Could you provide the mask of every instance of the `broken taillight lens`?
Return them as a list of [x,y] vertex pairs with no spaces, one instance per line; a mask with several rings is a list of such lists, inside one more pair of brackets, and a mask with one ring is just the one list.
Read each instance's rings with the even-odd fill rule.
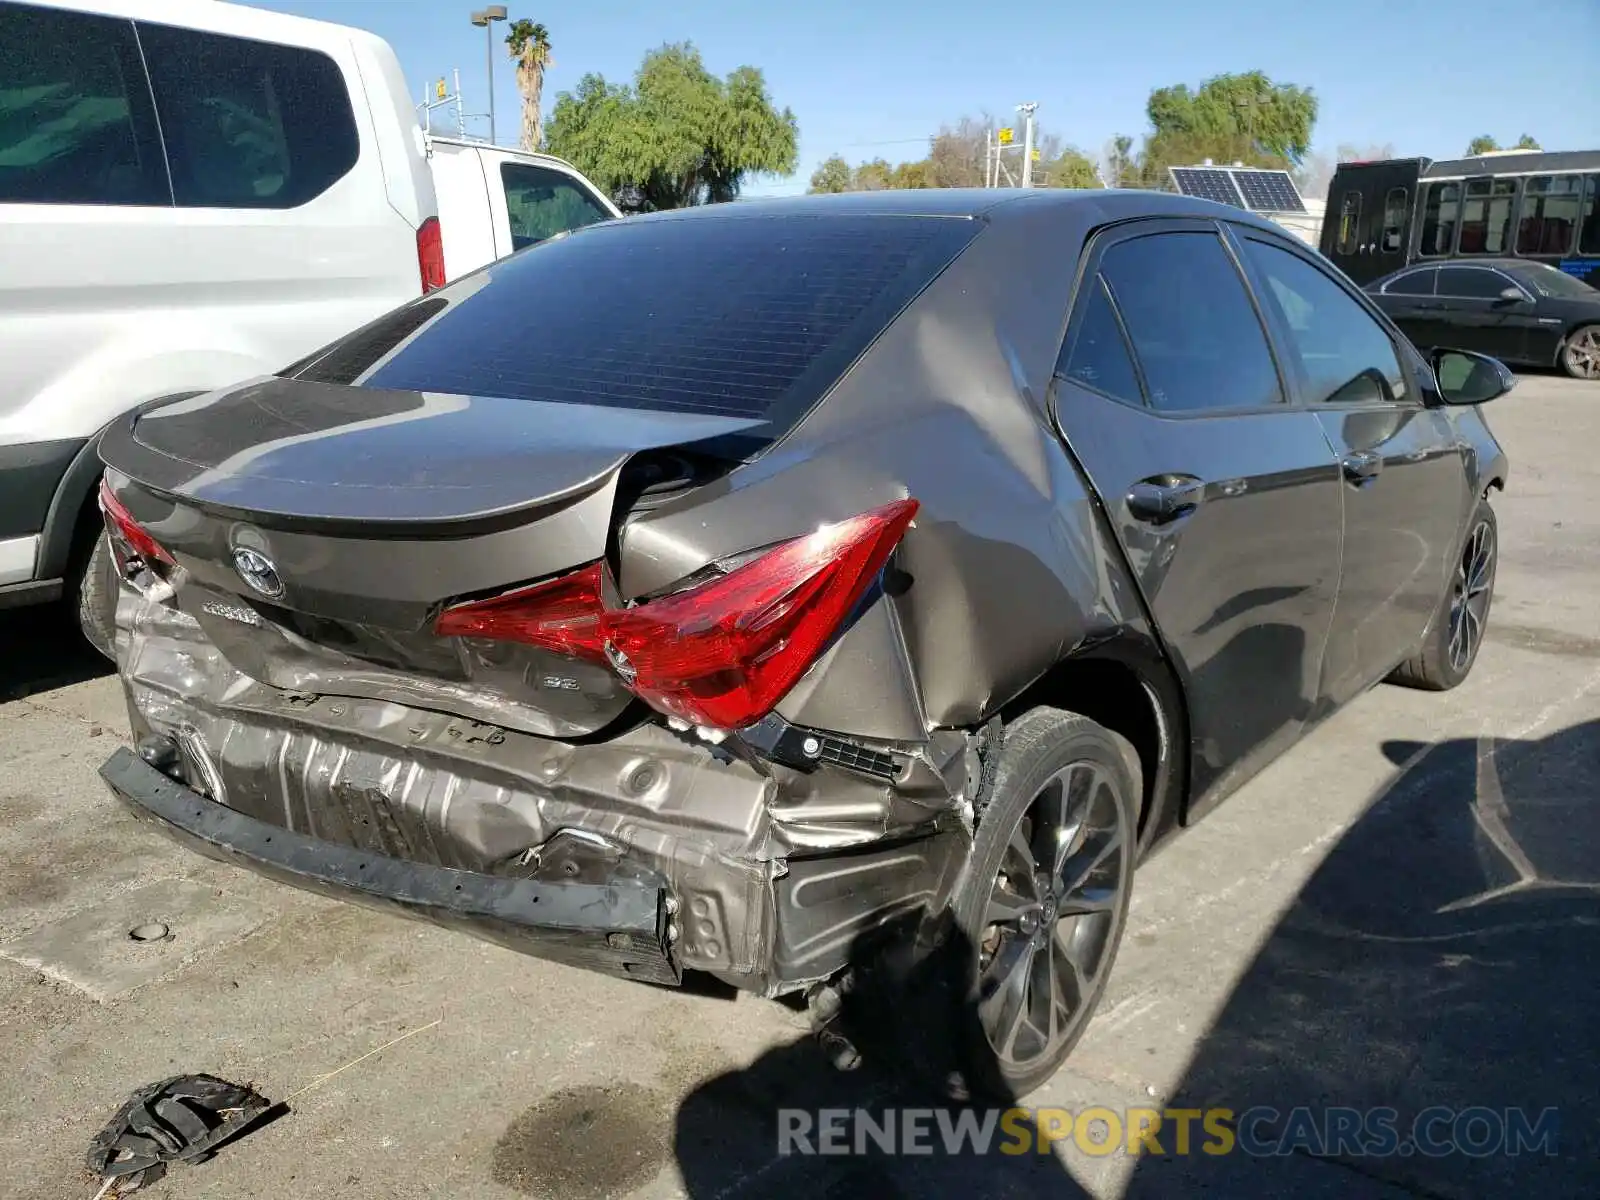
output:
[[102,478],[99,493],[99,503],[106,520],[107,529],[119,572],[125,579],[140,566],[154,570],[177,565],[175,561],[133,517],[127,509],[113,494],[108,482]]
[[906,499],[837,523],[779,545],[723,575],[683,591],[629,608],[606,607],[602,563],[514,593],[446,608],[434,626],[439,634],[516,641],[585,659],[608,662],[630,689],[657,709],[699,725],[726,729],[743,727],[765,716],[811,665],[876,578],[917,511],[918,501]]

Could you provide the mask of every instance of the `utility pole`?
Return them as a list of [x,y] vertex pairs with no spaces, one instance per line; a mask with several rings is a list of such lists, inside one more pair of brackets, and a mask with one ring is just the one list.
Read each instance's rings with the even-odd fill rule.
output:
[[496,144],[494,87],[493,78],[494,46],[492,22],[507,20],[507,8],[503,5],[489,5],[485,9],[471,13],[471,21],[474,26],[484,27],[486,31],[486,61],[489,97],[489,140],[491,144]]
[[1021,187],[1027,188],[1032,186],[1032,167],[1034,132],[1034,115],[1038,102],[1026,102],[1017,106],[1017,111],[1023,113],[1025,121],[1023,156],[1021,176]]

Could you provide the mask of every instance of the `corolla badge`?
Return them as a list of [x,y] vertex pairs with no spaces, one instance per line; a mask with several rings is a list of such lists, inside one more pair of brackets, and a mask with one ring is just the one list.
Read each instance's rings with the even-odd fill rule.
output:
[[237,572],[246,584],[259,594],[273,598],[281,596],[284,590],[283,584],[273,563],[264,555],[255,550],[244,547],[236,547],[233,552],[233,560]]

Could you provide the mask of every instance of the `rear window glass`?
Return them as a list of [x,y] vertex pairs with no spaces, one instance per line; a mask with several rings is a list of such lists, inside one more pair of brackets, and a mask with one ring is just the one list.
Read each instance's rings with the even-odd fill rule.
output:
[[338,344],[300,377],[367,386],[744,417],[771,422],[774,435],[799,418],[915,295],[977,234],[981,223],[969,219],[887,216],[718,215],[609,223],[550,239],[430,295],[446,308],[415,331],[398,322],[393,339],[374,338],[369,328],[359,355]]

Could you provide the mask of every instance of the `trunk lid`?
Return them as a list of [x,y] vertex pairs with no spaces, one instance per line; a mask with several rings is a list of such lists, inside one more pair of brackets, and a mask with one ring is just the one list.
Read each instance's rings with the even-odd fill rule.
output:
[[643,476],[657,487],[694,487],[731,465],[703,453],[711,440],[746,434],[761,422],[745,418],[353,387],[274,378],[147,408],[108,429],[101,450],[116,497],[186,571],[176,599],[235,667],[262,682],[296,692],[369,696],[452,712],[474,720],[564,739],[593,733],[620,714],[633,697],[606,668],[529,646],[436,636],[432,623],[446,602],[508,590],[600,559]]

